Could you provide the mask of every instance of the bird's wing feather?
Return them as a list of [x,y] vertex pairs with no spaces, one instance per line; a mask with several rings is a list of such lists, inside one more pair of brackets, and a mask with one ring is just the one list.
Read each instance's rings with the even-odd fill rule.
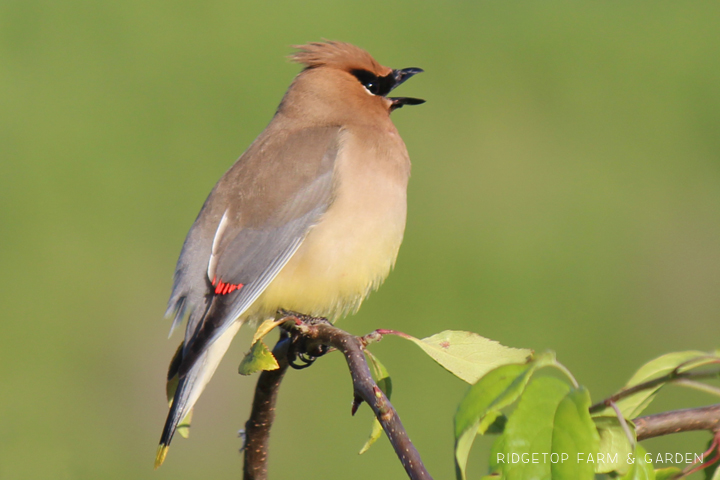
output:
[[[168,379],[178,377],[178,383],[164,429],[158,454],[158,465],[162,460],[179,422],[187,415],[212,375],[239,326],[236,321],[253,303],[297,250],[310,229],[316,224],[332,202],[334,186],[334,165],[339,153],[341,130],[337,127],[320,127],[293,132],[267,129],[218,183],[206,201],[187,237],[177,267],[169,311],[181,317],[185,309],[189,311],[185,340],[181,354],[171,365]],[[216,291],[218,283],[243,286],[228,293]]]
[[[250,307],[296,251],[309,231],[327,209],[332,200],[334,163],[338,155],[340,131],[336,126],[301,130],[295,133],[270,135],[258,139],[220,181],[211,194],[189,234],[178,265],[179,276],[176,280],[176,288],[185,286],[186,293],[179,295],[174,291],[171,299],[176,298],[176,308],[186,308],[184,297],[196,297],[189,305],[196,310],[190,313],[185,338],[184,364],[198,356]],[[227,294],[215,294],[215,286],[220,283],[243,286]],[[186,249],[194,255],[183,263]],[[195,235],[195,228],[205,230],[205,235]],[[203,278],[184,278],[190,274],[197,275]]]

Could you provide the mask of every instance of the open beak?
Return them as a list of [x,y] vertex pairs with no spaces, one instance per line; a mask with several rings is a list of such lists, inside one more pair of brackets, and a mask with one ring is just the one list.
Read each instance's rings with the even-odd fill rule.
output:
[[[391,91],[415,75],[424,71],[419,68],[406,68],[399,70],[393,70],[393,75],[395,79],[395,82],[391,89]],[[418,105],[426,102],[425,100],[416,98],[406,97],[388,97],[388,99],[392,101],[391,110],[394,110],[405,105]]]
[[399,70],[393,70],[393,75],[395,79],[395,83],[391,90],[396,88],[410,78],[415,75],[424,71],[419,68],[406,68]]

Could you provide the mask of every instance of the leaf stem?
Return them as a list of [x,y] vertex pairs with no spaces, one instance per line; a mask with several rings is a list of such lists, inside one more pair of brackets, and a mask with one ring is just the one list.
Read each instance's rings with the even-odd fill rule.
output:
[[410,339],[414,338],[412,336],[400,331],[388,329],[378,329],[373,332],[382,335],[394,335],[399,336],[403,338]]
[[617,416],[619,422],[633,450],[635,449],[636,445],[636,440],[629,427],[626,420],[622,414],[618,406],[613,402],[611,402],[611,406],[615,412]]
[[556,368],[565,374],[569,379],[573,385],[574,388],[579,388],[579,384],[569,369],[568,369],[562,364],[556,360],[554,360],[550,365]]
[[720,396],[720,388],[709,385],[705,383],[699,382],[693,380],[680,378],[682,379],[675,380],[674,384],[690,388],[707,393],[717,396]]

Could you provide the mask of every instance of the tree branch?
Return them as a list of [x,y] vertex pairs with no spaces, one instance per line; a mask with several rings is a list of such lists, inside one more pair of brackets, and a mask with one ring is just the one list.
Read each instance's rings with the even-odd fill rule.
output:
[[278,361],[279,369],[270,371],[263,371],[260,375],[257,383],[250,417],[245,425],[244,466],[243,480],[267,480],[267,463],[270,429],[274,420],[275,412],[275,406],[281,382],[288,367],[287,356],[290,340],[287,333],[281,330],[281,336],[273,350],[273,354]]
[[720,404],[715,404],[710,406],[672,411],[635,418],[633,421],[636,427],[637,440],[641,440],[676,433],[688,431],[707,430],[715,432],[720,431]]
[[397,413],[388,399],[372,378],[364,353],[364,348],[368,342],[377,341],[375,332],[366,337],[360,338],[335,327],[326,320],[288,313],[286,319],[291,320],[282,325],[287,332],[272,352],[281,366],[280,370],[262,372],[257,384],[251,416],[246,425],[246,438],[244,480],[266,480],[269,432],[274,416],[274,407],[280,383],[289,363],[293,363],[296,358],[312,358],[324,354],[329,348],[341,351],[345,357],[350,371],[353,384],[353,414],[363,400],[369,405],[386,433],[398,457],[411,480],[433,480],[424,466],[419,454],[407,434]]
[[335,327],[326,321],[311,321],[315,318],[295,326],[309,340],[332,347],[342,352],[346,359],[351,374],[356,405],[359,400],[364,401],[370,406],[389,439],[398,457],[411,480],[433,480],[425,468],[419,454],[406,432],[398,415],[389,400],[376,384],[372,377],[363,352],[364,345],[361,339]]

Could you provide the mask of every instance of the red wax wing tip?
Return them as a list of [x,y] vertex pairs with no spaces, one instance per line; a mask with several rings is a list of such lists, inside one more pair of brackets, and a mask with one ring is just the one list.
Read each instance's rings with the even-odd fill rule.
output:
[[[217,285],[214,291],[215,295],[223,295],[227,294],[236,290],[239,290],[245,285],[241,283],[239,284],[234,284],[226,283],[221,280],[217,282]],[[215,286],[214,280],[212,285]]]

